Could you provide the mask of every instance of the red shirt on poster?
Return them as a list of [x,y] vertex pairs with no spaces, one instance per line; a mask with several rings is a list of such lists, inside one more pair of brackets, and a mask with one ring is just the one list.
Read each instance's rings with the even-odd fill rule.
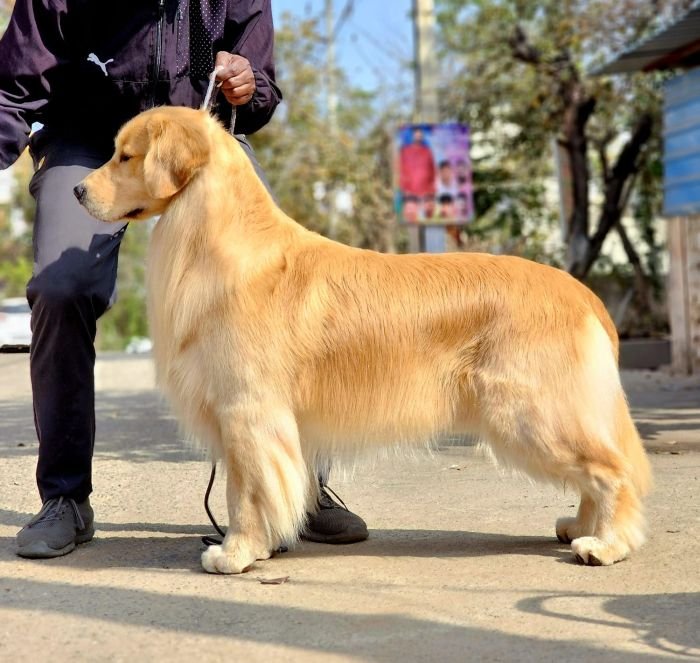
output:
[[400,188],[403,194],[421,196],[434,195],[436,173],[434,160],[431,149],[423,143],[414,142],[402,148],[400,154]]

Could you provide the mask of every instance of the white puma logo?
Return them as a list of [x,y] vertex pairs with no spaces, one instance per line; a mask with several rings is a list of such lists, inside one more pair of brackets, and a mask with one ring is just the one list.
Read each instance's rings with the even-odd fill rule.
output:
[[114,58],[104,61],[106,62],[101,62],[97,55],[93,53],[90,53],[87,58],[87,61],[91,62],[97,65],[101,69],[105,76],[108,76],[106,66],[114,61]]

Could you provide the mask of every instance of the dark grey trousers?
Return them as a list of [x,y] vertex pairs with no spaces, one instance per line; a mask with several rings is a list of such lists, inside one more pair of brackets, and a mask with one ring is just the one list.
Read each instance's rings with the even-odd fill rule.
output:
[[[27,287],[27,297],[32,309],[32,338],[30,365],[35,422],[39,443],[37,482],[42,501],[65,495],[82,503],[92,491],[91,469],[95,435],[94,378],[96,320],[108,309],[115,292],[119,250],[126,226],[105,223],[95,220],[79,205],[73,194],[73,187],[88,174],[107,160],[110,155],[84,146],[39,138],[32,141],[32,152],[36,163],[42,161],[31,182],[30,189],[37,203],[34,231],[34,271]],[[270,187],[244,136],[237,136],[265,185]]]

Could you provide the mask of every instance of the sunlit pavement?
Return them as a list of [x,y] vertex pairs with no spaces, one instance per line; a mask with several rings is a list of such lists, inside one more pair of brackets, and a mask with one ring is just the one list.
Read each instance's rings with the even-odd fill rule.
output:
[[[697,555],[700,521],[700,380],[674,380],[662,373],[626,373],[624,377],[635,418],[651,454],[657,486],[648,501],[650,537],[646,546],[629,560],[609,568],[585,568],[574,564],[568,549],[553,537],[555,517],[575,512],[575,495],[559,487],[541,486],[500,472],[472,446],[443,446],[433,453],[359,464],[350,472],[335,472],[330,483],[351,508],[366,519],[371,532],[368,542],[343,547],[303,544],[236,577],[213,577],[200,571],[201,535],[213,533],[201,503],[210,465],[178,434],[176,425],[154,389],[151,359],[141,356],[101,356],[97,368],[98,442],[96,446],[93,502],[97,520],[97,538],[65,558],[32,562],[13,556],[14,534],[39,506],[33,478],[36,453],[26,355],[0,356],[0,660],[46,661],[198,660],[203,661],[454,661],[689,660],[700,657],[700,574]],[[222,483],[218,483],[212,501],[213,511],[226,522]],[[260,579],[285,578],[284,584],[261,584]]]

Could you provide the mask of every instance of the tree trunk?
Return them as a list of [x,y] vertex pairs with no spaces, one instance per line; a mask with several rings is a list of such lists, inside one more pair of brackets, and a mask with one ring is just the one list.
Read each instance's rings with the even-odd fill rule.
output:
[[639,155],[651,136],[652,119],[649,114],[643,115],[637,124],[630,139],[624,147],[611,171],[604,175],[604,203],[595,233],[591,236],[589,225],[589,189],[590,173],[588,163],[588,144],[586,132],[587,123],[596,107],[596,98],[588,95],[569,53],[565,50],[556,58],[544,58],[542,52],[529,42],[526,32],[520,25],[516,25],[509,41],[514,58],[535,67],[538,72],[547,74],[552,77],[554,93],[563,103],[564,110],[561,137],[561,144],[568,156],[571,174],[572,200],[573,208],[568,222],[567,237],[567,269],[575,278],[584,279],[599,255],[606,236],[618,223],[626,206],[628,194],[631,190],[630,179],[637,171]]
[[581,86],[577,84],[571,94],[572,104],[567,110],[565,116],[565,139],[563,143],[568,155],[570,165],[573,207],[569,223],[567,237],[567,270],[576,277],[582,270],[589,252],[589,184],[590,176],[588,164],[588,143],[585,131],[587,122],[594,110],[596,102],[593,98],[579,99],[584,95]]
[[574,269],[569,269],[570,273],[580,279],[584,279],[599,256],[605,239],[610,231],[618,224],[624,212],[631,188],[629,184],[630,180],[637,172],[639,155],[651,136],[652,120],[651,115],[645,114],[638,122],[631,137],[621,152],[609,176],[604,184],[604,202],[595,234],[590,238],[584,259],[578,265],[573,265]]

